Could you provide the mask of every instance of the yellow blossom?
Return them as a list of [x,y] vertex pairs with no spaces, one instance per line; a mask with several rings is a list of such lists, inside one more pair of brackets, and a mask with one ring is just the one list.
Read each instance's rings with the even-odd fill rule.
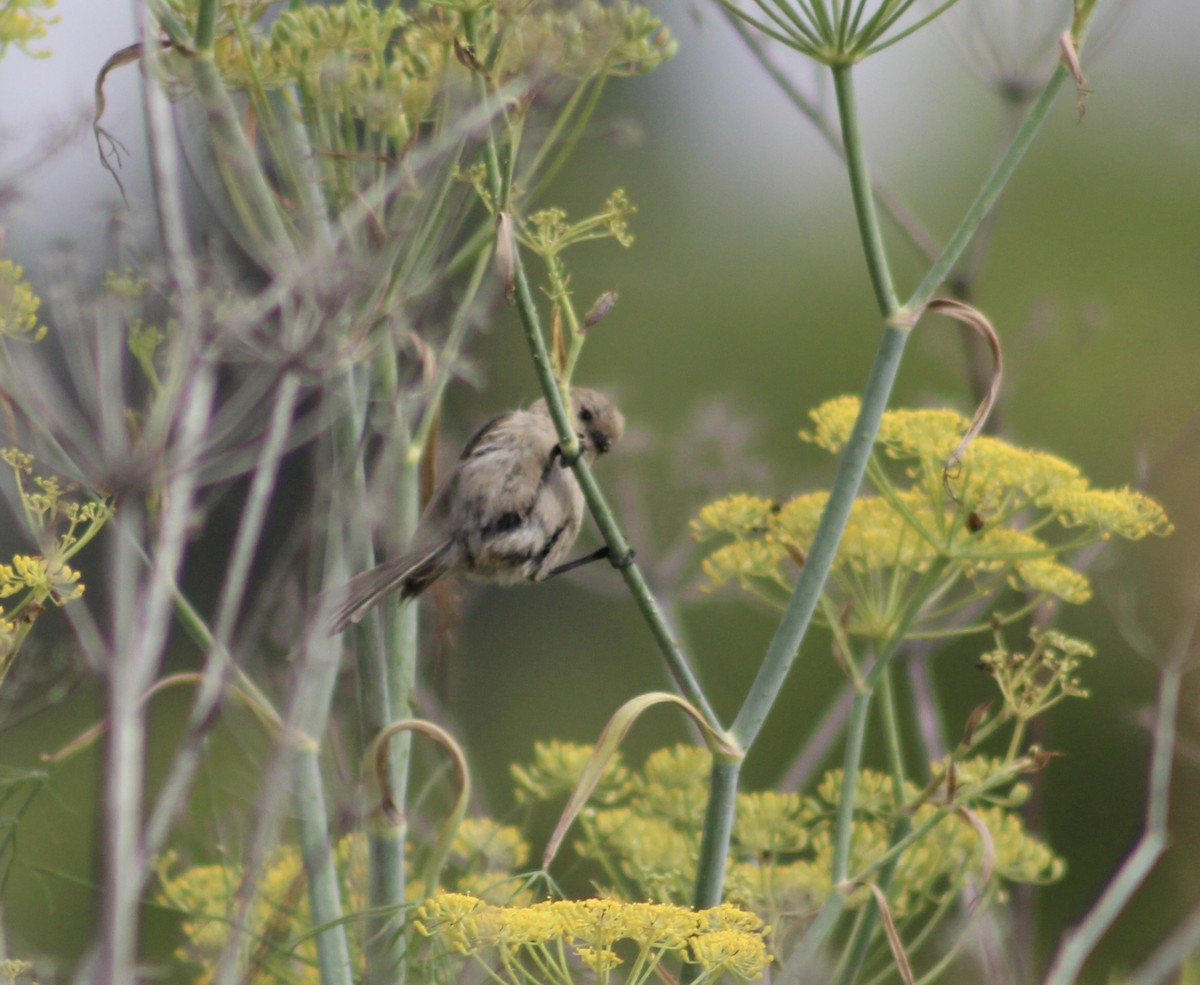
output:
[[419,906],[416,926],[421,933],[438,937],[449,950],[487,960],[486,949],[495,948],[501,961],[535,951],[545,958],[565,945],[587,966],[597,973],[606,973],[622,963],[615,946],[630,941],[654,967],[667,953],[681,959],[690,959],[698,943],[711,962],[704,967],[711,971],[727,971],[741,977],[753,977],[754,960],[766,961],[763,923],[756,915],[727,904],[697,912],[686,906],[596,898],[580,900],[545,901],[525,906],[493,906],[463,894],[442,893]]
[[621,960],[614,951],[609,948],[595,948],[587,946],[579,946],[575,951],[581,962],[598,974],[604,974],[621,964]]
[[[37,314],[41,301],[24,278],[23,268],[9,260],[0,260],[0,336],[24,342],[38,342],[45,336],[47,329],[38,323]],[[0,9],[0,52],[4,44],[5,12]]]
[[[1160,504],[1136,490],[1094,490],[1076,466],[1050,453],[1022,448],[992,436],[978,437],[951,468],[947,465],[969,423],[953,411],[897,409],[885,412],[867,474],[874,491],[855,499],[826,587],[827,604],[818,610],[817,618],[828,623],[835,617],[846,635],[888,639],[902,626],[911,634],[986,631],[988,622],[954,623],[954,615],[987,598],[992,618],[1010,622],[1028,611],[1029,601],[1015,598],[1009,613],[996,601],[1005,588],[1079,605],[1092,596],[1088,578],[1070,566],[1068,551],[1116,535],[1132,540],[1173,530]],[[710,586],[716,587],[730,581],[776,607],[786,605],[829,496],[812,491],[780,504],[740,492],[705,506],[691,524],[694,535],[713,542],[700,566]],[[838,397],[811,411],[812,426],[800,433],[801,438],[833,453],[843,450],[860,409],[857,397]]]
[[717,930],[694,937],[691,942],[693,960],[708,974],[715,975],[729,973],[744,981],[755,980],[762,977],[771,960],[761,936],[734,930]]
[[[591,746],[555,741],[535,744],[535,762],[528,765],[514,764],[510,769],[516,784],[515,792],[518,802],[536,799],[544,799],[567,794],[574,789],[593,750]],[[596,802],[610,802],[623,796],[628,782],[628,771],[621,765],[619,753],[607,763],[593,797]]]

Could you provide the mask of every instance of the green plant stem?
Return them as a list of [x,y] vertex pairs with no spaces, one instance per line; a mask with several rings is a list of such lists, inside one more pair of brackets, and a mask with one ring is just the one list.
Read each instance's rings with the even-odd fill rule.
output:
[[[535,372],[560,438],[560,447],[567,457],[572,457],[578,449],[577,437],[565,408],[546,345],[535,300],[524,269],[520,248],[514,232],[511,246],[513,261],[513,297],[530,352]],[[712,728],[719,731],[723,728],[638,565],[631,561],[620,570],[667,664],[668,670],[677,688],[703,715]],[[593,517],[613,558],[631,558],[631,549],[583,457],[576,457],[572,467]],[[498,213],[504,207],[500,195],[505,186],[494,130],[489,121],[484,157],[488,180]],[[486,80],[476,75],[476,92],[485,103],[488,97]],[[464,28],[469,41],[473,42],[474,31],[472,19],[464,14]]]
[[1008,147],[943,248],[942,252],[905,305],[908,311],[918,311],[928,302],[950,274],[1000,196],[1030,146],[1051,108],[1059,89],[1070,76],[1069,69],[1060,64],[1045,87],[1031,106]]
[[880,678],[880,686],[881,707],[887,751],[892,774],[894,795],[897,805],[903,804],[905,797],[906,770],[904,762],[902,738],[893,684],[894,672],[889,665]]
[[142,542],[148,526],[145,511],[132,502],[114,519],[115,532],[109,573],[116,627],[114,654],[110,657],[106,696],[109,725],[105,748],[103,851],[104,855],[102,933],[92,979],[101,985],[118,985],[134,976],[139,931],[138,898],[141,881],[136,862],[140,837],[139,822],[145,785],[144,764],[146,749],[145,721],[141,697],[148,676],[132,657],[138,642],[133,615],[145,598],[138,598],[132,544]]
[[832,69],[847,165],[858,225],[868,269],[880,312],[888,320],[897,314],[899,306],[883,242],[882,232],[875,206],[875,196],[871,185],[858,118],[852,76],[852,66],[840,64]]
[[826,509],[820,521],[802,571],[755,679],[730,730],[735,742],[748,750],[757,737],[789,672],[818,604],[842,534],[848,520],[909,335],[905,328],[888,324],[884,330],[865,389],[860,413],[842,455]]
[[[908,330],[890,324],[886,326],[865,390],[860,414],[840,460],[828,503],[820,522],[802,572],[757,675],[730,732],[735,742],[748,751],[757,737],[793,663],[819,600],[866,465],[908,337]],[[814,960],[824,936],[831,930],[844,906],[846,894],[835,874],[833,891],[799,946],[797,961]],[[855,693],[848,724],[848,748],[857,749],[853,776],[857,775],[857,756],[861,754],[861,741],[855,744],[854,735],[865,731],[871,691]],[[840,835],[841,843],[835,873],[840,871],[844,880],[849,854],[849,833],[847,825]],[[728,846],[702,840],[700,866],[709,865],[706,859],[717,853],[727,854]],[[720,808],[733,814],[735,797],[729,794]],[[844,781],[842,794],[852,804],[853,792]]]
[[[630,562],[620,571],[666,662],[672,678],[682,695],[698,709],[713,728],[721,732],[723,728],[636,562]],[[524,270],[518,243],[513,242],[515,302],[531,353],[533,364],[563,446],[569,456],[578,442],[562,401],[542,332],[535,302]],[[629,557],[630,547],[585,460],[580,457],[575,460],[573,468],[589,508],[613,557]]]
[[[506,210],[508,204],[504,195],[505,176],[500,164],[500,156],[489,113],[488,138],[485,143],[484,150],[486,170],[489,181],[489,189],[493,198],[492,209],[497,213]],[[464,10],[461,15],[464,35],[471,46],[478,51],[478,37],[474,11]],[[474,88],[482,106],[487,110],[490,103],[488,83],[481,72],[473,72]]]
[[227,191],[241,220],[249,242],[243,241],[250,253],[271,272],[279,269],[285,256],[290,253],[287,227],[278,209],[272,192],[255,153],[248,140],[230,96],[224,85],[211,54],[198,54],[189,60],[198,95],[206,111],[211,145]]
[[218,0],[199,0],[197,12],[195,33],[193,39],[193,47],[200,52],[210,52],[213,47],[215,36],[215,27],[218,9]]
[[[296,687],[287,719],[289,743],[287,764],[292,782],[292,801],[297,820],[299,847],[308,880],[308,897],[317,950],[321,985],[352,985],[351,964],[332,837],[321,772],[320,743],[326,732],[341,662],[339,642],[319,631],[306,635],[296,667]],[[338,558],[344,541],[341,528],[333,524],[327,531],[324,564],[327,574],[333,558]],[[345,419],[333,420],[327,450],[336,461],[339,441],[344,437]]]
[[1045,980],[1045,985],[1069,985],[1077,980],[1088,957],[1149,874],[1167,847],[1169,836],[1168,828],[1169,796],[1183,664],[1178,660],[1162,671],[1158,697],[1146,817],[1143,832],[1134,850],[1126,859],[1082,922],[1065,936]]
[[[396,718],[406,715],[413,681],[417,635],[417,605],[404,605],[378,610],[351,631],[358,673],[364,747]],[[368,825],[368,908],[371,914],[366,923],[366,981],[373,984],[403,979],[404,942],[395,921],[404,902],[405,886],[404,854],[405,828],[381,816]],[[346,462],[350,472],[341,486],[349,487],[354,508],[344,511],[346,516],[358,515],[367,495],[365,463],[359,453],[360,435],[370,402],[367,367],[355,367],[346,373],[344,394],[334,432],[335,454],[339,463]],[[418,469],[407,461],[407,425],[399,421],[392,431],[398,444],[388,451],[399,464],[398,493],[391,513],[399,542],[408,543],[416,524]],[[388,762],[388,786],[395,803],[405,805],[410,737],[405,733],[394,738]],[[376,361],[381,392],[395,405],[397,386],[394,376],[394,355],[386,350]],[[353,567],[365,569],[375,562],[374,554],[364,537],[347,549]]]
[[[847,725],[847,740],[843,763],[843,778],[833,839],[832,883],[836,887],[850,879],[849,863],[853,832],[853,815],[858,776],[861,769],[869,704],[877,690],[881,693],[884,710],[884,726],[893,772],[896,804],[901,805],[904,800],[904,769],[890,681],[890,664],[921,611],[931,585],[936,584],[945,565],[932,565],[924,576],[921,584],[912,594],[913,600],[880,650],[875,663],[865,676],[862,690],[856,693]],[[853,980],[877,924],[877,914],[872,910],[864,912],[857,924],[837,981],[848,982]],[[894,856],[885,855],[878,864],[886,871],[876,880],[885,895],[899,858],[898,843],[909,834],[911,824],[903,817],[893,828],[890,851],[897,852]],[[845,901],[845,895],[835,894],[830,900],[833,916],[837,915]]]
[[[729,24],[747,46],[761,67],[795,108],[809,121],[837,154],[844,159],[846,151],[837,130],[820,110],[771,59],[766,47],[754,34],[746,23],[722,4],[720,8]],[[938,256],[938,249],[934,239],[908,207],[887,187],[877,181],[871,184],[877,203],[899,232],[907,239],[914,250],[931,262]]]
[[[368,901],[372,910],[381,912],[368,923],[367,960],[367,982],[372,985],[405,981],[406,940],[400,929],[406,894],[405,849],[408,828],[406,810],[412,735],[404,731],[392,738],[388,767],[392,798],[402,808],[399,824],[382,817],[369,831],[370,879]],[[383,619],[386,646],[385,685],[388,691],[388,705],[393,720],[409,715],[416,676],[419,635],[419,606],[411,604],[390,607]],[[406,446],[397,449],[400,469],[394,521],[399,542],[410,543],[419,519],[420,481],[419,461],[411,461]]]
[[[342,915],[338,877],[327,823],[328,813],[320,772],[319,746],[314,739],[302,739],[296,750],[293,768],[294,798],[298,821],[299,846],[307,876],[312,925],[316,928],[315,936],[321,985],[352,985],[352,965]],[[335,673],[337,663],[331,663]]]
[[[902,746],[896,710],[891,668],[887,668],[878,679],[880,683],[879,691],[886,743],[892,768],[895,802],[902,810],[904,802],[905,769],[903,763]],[[843,960],[835,981],[840,984],[853,982],[861,969],[878,922],[878,910],[874,907],[865,907],[843,952]],[[911,829],[911,819],[905,814],[901,814],[894,824],[889,842],[894,846],[908,835]],[[884,866],[876,882],[886,895],[900,858],[896,855]],[[856,774],[861,765],[860,762],[854,766]]]
[[831,872],[831,879],[835,886],[845,883],[848,876],[853,834],[853,813],[856,797],[858,774],[863,752],[873,694],[870,690],[857,692],[854,697],[847,725],[847,736],[843,759],[843,772],[836,819]]
[[[737,797],[741,761],[727,761],[714,757],[710,777],[710,789],[701,842],[729,844],[735,812],[724,809],[724,804]],[[722,900],[725,871],[728,852],[718,855],[702,853],[698,863],[693,901],[694,908],[701,909],[717,906]]]
[[[892,389],[910,331],[895,318],[898,309],[874,204],[859,127],[849,67],[834,69],[849,178],[868,270],[885,323],[882,338],[864,390],[859,416],[844,449],[827,504],[795,588],[755,678],[730,731],[735,742],[745,750],[750,750],[781,690],[816,610],[866,468],[878,428]],[[838,825],[832,874],[835,887],[845,880],[849,859],[854,790],[871,699],[871,690],[855,694],[848,723],[846,763],[839,814],[846,814]],[[700,850],[699,870],[712,870],[728,855],[730,823],[706,827]],[[713,789],[708,810],[733,815],[736,803],[736,789]],[[823,919],[818,924],[831,926],[840,909],[840,904]],[[845,898],[837,887],[831,900]],[[726,834],[724,841],[714,836]]]

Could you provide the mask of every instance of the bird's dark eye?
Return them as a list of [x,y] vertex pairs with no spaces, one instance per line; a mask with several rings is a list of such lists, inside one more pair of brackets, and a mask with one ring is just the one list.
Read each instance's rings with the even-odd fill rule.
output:
[[579,419],[584,423],[590,423],[593,419],[593,412],[589,409],[584,408],[579,411]]

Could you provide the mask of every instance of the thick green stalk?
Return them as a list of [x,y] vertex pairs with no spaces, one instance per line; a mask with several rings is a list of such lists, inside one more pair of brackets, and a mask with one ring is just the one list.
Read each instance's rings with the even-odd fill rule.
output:
[[[308,896],[317,949],[321,985],[351,985],[352,973],[339,881],[334,858],[334,845],[323,784],[320,759],[321,741],[326,732],[341,662],[338,643],[319,632],[306,637],[297,667],[295,690],[287,717],[293,802],[299,837],[299,846],[308,881]],[[325,566],[328,570],[331,556],[341,547],[342,531],[334,524],[327,532]]]
[[[288,715],[291,755],[289,763],[300,850],[307,877],[311,921],[315,931],[321,985],[352,985],[352,971],[338,875],[320,764],[320,742],[326,731],[340,666],[340,649],[335,642],[318,633],[305,640],[292,706]],[[335,527],[328,530],[327,539],[332,550],[341,542],[341,531]]]
[[[737,793],[741,761],[731,762],[714,758],[710,777],[710,795],[705,815],[702,842],[729,844],[735,812],[724,809],[724,804],[735,798]],[[698,910],[719,905],[722,901],[724,879],[728,852],[719,855],[702,853],[698,863],[693,904]]]
[[196,27],[193,42],[195,50],[206,53],[212,51],[215,35],[215,27],[218,9],[218,0],[200,0],[197,11]]
[[[388,763],[392,800],[401,807],[399,824],[381,817],[369,832],[370,873],[368,905],[384,911],[368,923],[367,982],[371,985],[404,982],[406,942],[401,932],[406,892],[405,847],[407,832],[406,810],[412,733],[402,731],[391,740]],[[383,618],[386,659],[386,684],[392,721],[410,714],[416,674],[420,610],[416,604],[388,606]],[[420,471],[418,462],[410,461],[406,447],[397,450],[401,463],[393,523],[400,543],[410,543],[419,518]]]
[[[756,677],[730,731],[735,741],[745,750],[751,748],[787,676],[814,613],[865,470],[884,409],[890,395],[909,334],[905,311],[919,311],[946,277],[1016,169],[1043,120],[1068,72],[1061,66],[1029,112],[1012,143],[931,270],[903,309],[897,303],[876,214],[859,131],[849,66],[833,69],[848,169],[860,233],[875,295],[885,320],[883,334],[863,396],[860,413],[841,458],[830,496],[801,574]],[[836,888],[798,950],[812,957],[841,911],[845,896]],[[727,854],[728,845],[706,843],[701,846],[701,867],[711,866],[713,856]],[[850,729],[865,727],[866,697],[856,697]],[[841,851],[834,873],[844,868],[848,843]],[[730,795],[724,808],[732,812],[735,803]]]
[[753,744],[786,678],[815,611],[866,468],[882,415],[887,405],[909,334],[909,327],[895,318],[899,311],[883,245],[862,144],[848,68],[835,69],[849,177],[867,264],[886,325],[864,390],[860,413],[842,454],[829,499],[800,576],[763,661],[731,730],[736,741],[746,750]]
[[[896,710],[891,668],[887,668],[879,678],[879,692],[886,742],[892,767],[895,801],[899,812],[891,833],[890,843],[893,847],[911,831],[911,819],[904,809],[904,789],[905,773],[898,719]],[[863,911],[843,954],[843,961],[834,985],[847,985],[855,981],[866,957],[876,929],[879,925],[878,909],[869,907]],[[886,895],[901,857],[896,854],[881,870],[875,883]],[[856,772],[861,764],[856,764]]]
[[[364,746],[397,718],[407,714],[415,662],[418,606],[388,606],[350,630],[357,665]],[[405,896],[404,846],[406,829],[381,816],[373,816],[368,828],[368,907],[372,914],[366,925],[366,981],[374,985],[403,979],[404,940],[397,921]],[[335,433],[338,459],[349,463],[350,503],[361,504],[367,495],[365,465],[357,450],[370,395],[365,382],[367,367],[357,367],[346,374],[346,392]],[[405,422],[397,422],[396,436],[405,446],[390,451],[401,464],[399,487],[393,514],[397,542],[407,543],[416,525],[417,469],[406,464]],[[392,741],[388,782],[394,803],[405,805],[409,740],[406,733]],[[367,569],[375,560],[364,530],[361,538],[346,550],[353,567]],[[395,380],[387,378],[388,356],[379,358],[386,377],[380,389],[395,399]]]
[[[848,721],[846,745],[843,762],[843,778],[833,839],[834,846],[830,880],[836,890],[822,911],[830,918],[825,922],[817,921],[828,932],[846,901],[845,890],[836,889],[849,879],[861,875],[849,871],[853,834],[853,810],[864,747],[869,705],[878,689],[883,697],[885,735],[892,767],[897,805],[903,804],[904,769],[899,735],[895,720],[894,698],[890,686],[890,664],[924,606],[930,587],[938,582],[945,562],[932,565],[912,595],[912,601],[894,627],[889,638],[880,646],[876,661],[864,678],[861,691],[856,693]],[[876,913],[868,911],[857,921],[851,946],[847,949],[838,982],[852,981],[868,942],[877,925]],[[886,871],[876,882],[886,892],[899,855],[885,863]],[[907,835],[910,825],[903,819],[893,828],[891,846]],[[811,940],[815,930],[811,927],[801,945],[816,949],[820,942]]]
[[886,407],[909,333],[905,327],[886,325],[864,392],[860,413],[841,457],[827,506],[814,537],[806,562],[755,679],[731,729],[734,740],[747,750],[757,737],[789,672],[813,616],[865,470],[883,412]]
[[[352,966],[341,908],[339,882],[327,820],[328,816],[320,770],[319,745],[316,740],[306,737],[299,740],[293,766],[294,802],[297,814],[299,845],[307,876],[312,925],[316,929],[315,936],[321,985],[352,985]],[[330,663],[335,676],[337,663]],[[332,680],[328,688],[332,693]]]
[[[842,455],[829,499],[800,576],[758,672],[730,731],[734,741],[747,751],[752,746],[780,692],[815,612],[868,462],[882,415],[887,405],[910,331],[895,318],[897,306],[876,212],[857,119],[849,67],[834,72],[851,188],[868,268],[885,323],[883,334],[863,395],[860,412]],[[728,836],[736,803],[736,789],[713,789],[708,810],[729,815],[726,824],[707,826],[701,844],[699,870],[715,872],[729,851]],[[843,785],[843,806],[853,803],[853,790],[870,701],[870,692],[856,695],[851,711],[846,774]],[[835,886],[844,879],[849,857],[849,824],[839,825],[841,841],[837,848],[833,873]]]

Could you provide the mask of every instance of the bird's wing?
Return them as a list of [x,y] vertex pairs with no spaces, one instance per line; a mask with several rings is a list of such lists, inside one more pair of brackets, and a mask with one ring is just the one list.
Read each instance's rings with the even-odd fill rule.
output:
[[493,417],[480,426],[468,440],[459,456],[461,462],[470,458],[485,437],[498,426],[512,416],[512,412],[504,412]]
[[452,479],[455,488],[446,490],[448,501],[457,515],[451,519],[456,528],[477,528],[486,537],[489,532],[501,532],[523,522],[534,505],[550,470],[557,465],[557,438],[550,422],[527,411],[517,411],[497,417],[479,430],[468,445]]

